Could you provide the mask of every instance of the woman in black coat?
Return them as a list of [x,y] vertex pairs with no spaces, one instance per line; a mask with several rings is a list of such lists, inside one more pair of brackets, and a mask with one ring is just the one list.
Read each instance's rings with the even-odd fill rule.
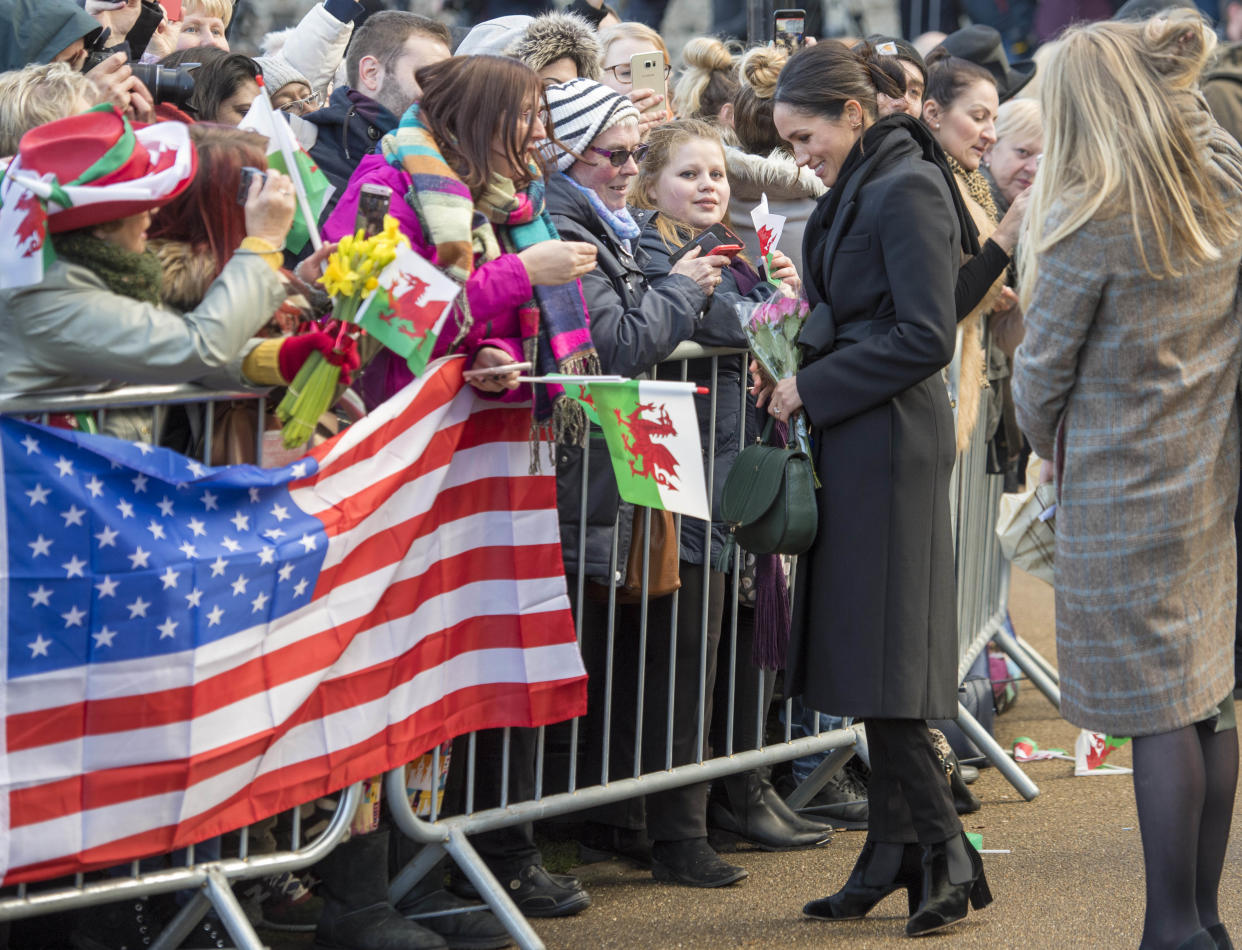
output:
[[955,460],[954,421],[940,372],[953,356],[956,329],[954,287],[963,243],[978,245],[942,154],[925,128],[907,115],[876,119],[876,94],[900,95],[900,88],[869,46],[857,51],[826,43],[795,55],[782,73],[775,96],[774,122],[800,164],[809,167],[830,187],[808,223],[804,241],[804,278],[813,310],[802,333],[804,365],[794,378],[759,386],[759,399],[778,420],[804,409],[810,421],[820,480],[818,537],[798,566],[786,688],[813,708],[865,718],[871,755],[870,814],[867,843],[842,891],[805,906],[806,915],[828,919],[858,918],[895,890],[907,889],[911,914],[905,932],[918,936],[965,918],[968,898],[977,909],[990,901],[981,861],[964,835],[924,720],[956,714],[956,612],[948,480]]

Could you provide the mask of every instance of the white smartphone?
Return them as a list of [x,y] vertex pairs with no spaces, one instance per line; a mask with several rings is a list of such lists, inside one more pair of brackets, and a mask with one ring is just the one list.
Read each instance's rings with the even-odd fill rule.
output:
[[632,87],[633,91],[650,90],[664,97],[664,101],[648,106],[643,112],[666,108],[667,92],[665,81],[665,64],[663,54],[656,49],[632,55],[630,63],[631,67]]
[[528,372],[533,365],[529,362],[518,362],[477,369],[471,369],[463,371],[463,379],[485,379],[505,377],[515,373]]

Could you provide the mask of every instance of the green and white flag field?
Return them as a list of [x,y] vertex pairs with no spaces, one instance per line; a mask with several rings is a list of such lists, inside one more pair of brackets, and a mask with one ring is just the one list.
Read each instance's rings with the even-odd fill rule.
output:
[[556,378],[568,392],[586,404],[603,429],[622,498],[631,503],[675,512],[710,521],[711,510],[707,495],[699,426],[693,398],[698,386],[689,382],[590,379],[583,388],[570,382],[576,377]]
[[[286,242],[287,250],[296,254],[301,252],[312,238],[310,233],[314,229],[316,249],[318,245],[318,220],[335,190],[325,174],[321,171],[307,152],[300,147],[284,117],[277,115],[271,104],[266,89],[261,89],[247,114],[239,125],[241,129],[258,133],[267,139],[267,158],[269,167],[288,175],[293,182],[298,195],[298,205]],[[307,221],[307,211],[314,220]]]

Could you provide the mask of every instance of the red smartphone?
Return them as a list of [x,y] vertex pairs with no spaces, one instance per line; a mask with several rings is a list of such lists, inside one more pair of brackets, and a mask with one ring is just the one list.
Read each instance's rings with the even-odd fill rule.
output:
[[722,255],[734,259],[743,249],[742,245],[730,244],[723,244],[712,248],[706,255]]

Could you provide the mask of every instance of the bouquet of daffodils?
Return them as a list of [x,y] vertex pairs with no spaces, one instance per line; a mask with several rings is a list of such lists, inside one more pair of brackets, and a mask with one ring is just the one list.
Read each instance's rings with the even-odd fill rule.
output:
[[[764,375],[774,382],[794,375],[800,366],[801,356],[797,341],[811,308],[804,296],[792,297],[782,293],[778,293],[760,304],[739,307],[743,328],[749,342],[749,348]],[[800,410],[791,418],[792,433],[800,449],[811,457],[809,433],[804,412]]]
[[[367,238],[362,230],[343,238],[331,256],[319,281],[333,300],[333,316],[338,323],[337,346],[338,353],[347,333],[361,334],[354,320],[364,300],[379,287],[379,274],[395,259],[398,245],[408,245],[408,239],[399,232],[397,219],[385,215],[383,231]],[[284,446],[291,449],[307,442],[318,419],[330,407],[341,372],[340,366],[315,351],[303,365],[276,409],[276,414],[284,426],[282,432]]]

